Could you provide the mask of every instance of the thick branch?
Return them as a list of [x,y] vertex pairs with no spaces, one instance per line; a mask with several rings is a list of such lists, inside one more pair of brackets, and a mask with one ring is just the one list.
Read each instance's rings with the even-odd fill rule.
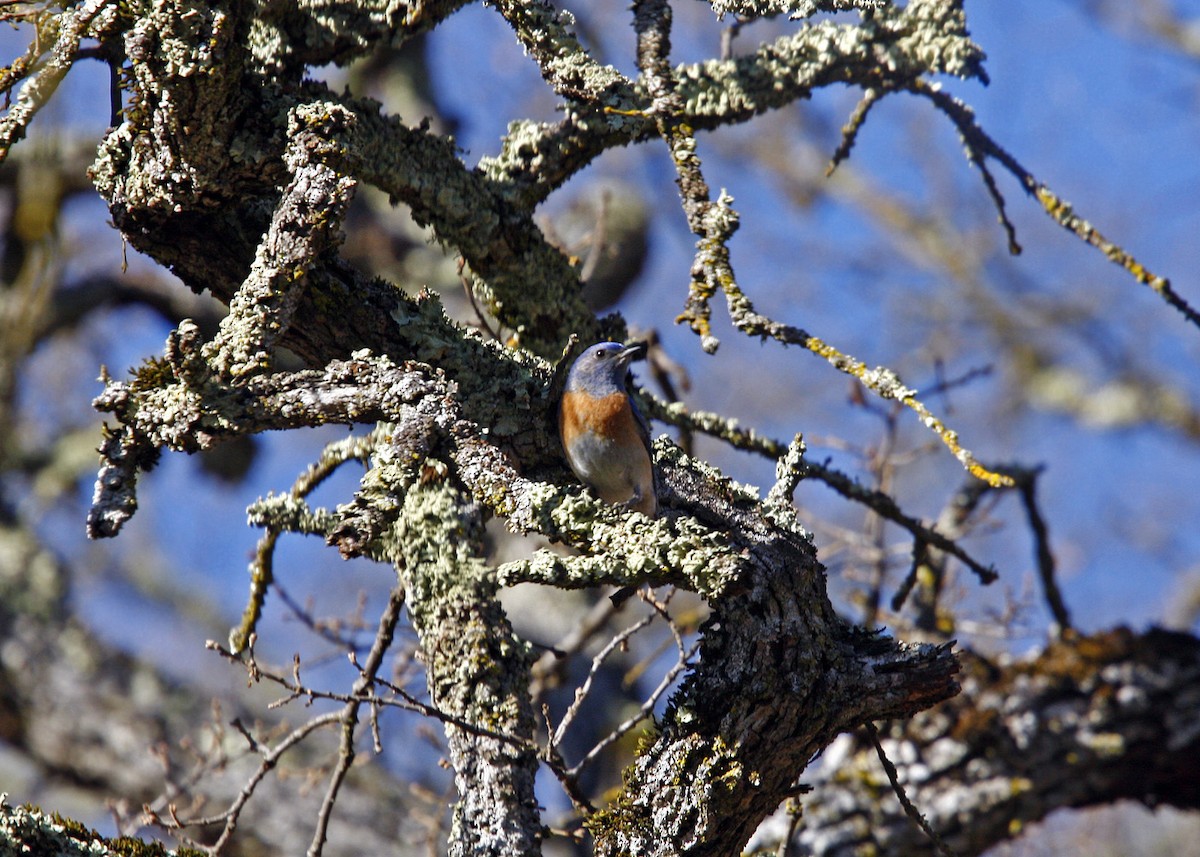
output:
[[[809,758],[840,732],[867,720],[910,714],[955,692],[955,661],[946,648],[928,646],[909,649],[883,638],[856,633],[835,616],[824,589],[824,576],[805,533],[775,505],[768,511],[750,494],[660,443],[658,453],[668,505],[678,510],[654,522],[589,500],[567,501],[561,490],[516,477],[506,457],[459,415],[452,387],[422,366],[394,367],[385,358],[333,364],[325,371],[256,377],[230,388],[196,376],[191,350],[178,348],[169,364],[191,381],[160,390],[110,384],[103,401],[145,437],[184,449],[221,433],[333,421],[393,419],[394,462],[377,456],[375,470],[384,509],[400,501],[398,536],[382,538],[384,556],[401,558],[413,611],[433,611],[425,621],[426,646],[450,646],[447,666],[471,662],[460,631],[445,641],[435,632],[482,610],[494,629],[503,617],[490,615],[490,583],[471,555],[441,554],[468,549],[470,530],[431,536],[411,516],[422,514],[425,527],[447,515],[445,526],[462,528],[475,514],[442,496],[443,466],[431,463],[420,475],[413,470],[443,434],[453,439],[459,474],[478,498],[515,520],[604,552],[603,564],[612,571],[626,564],[654,577],[686,575],[690,587],[713,596],[713,619],[705,630],[702,662],[673,699],[660,737],[641,758],[628,781],[627,799],[595,821],[602,854],[624,849],[642,853],[724,853],[741,846],[759,821],[781,801]],[[666,790],[682,764],[696,774],[691,788]],[[431,670],[436,699],[458,686]],[[491,659],[508,650],[504,632],[486,646]],[[476,716],[447,698],[438,705],[470,721]],[[464,747],[460,770],[474,769],[473,750]],[[700,807],[715,820],[695,827]],[[523,720],[505,732],[524,736]],[[452,568],[425,579],[425,568]],[[515,663],[502,670],[508,685]],[[678,822],[664,829],[664,815]]]
[[418,3],[398,2],[394,0],[357,0],[353,3],[331,3],[326,0],[296,0],[292,2],[263,3],[261,15],[251,36],[251,43],[257,60],[266,74],[279,78],[297,80],[310,68],[333,64],[344,65],[385,45],[398,45],[433,28],[470,0],[424,0]]
[[820,12],[832,12],[856,10],[878,10],[890,4],[890,0],[710,0],[710,4],[719,17],[732,14],[751,19],[776,16],[786,14],[793,18],[808,17]]
[[353,195],[355,181],[334,171],[329,165],[330,150],[338,146],[341,127],[354,118],[345,111],[319,104],[316,111],[308,106],[289,115],[289,145],[284,159],[292,176],[274,212],[270,226],[258,248],[251,271],[230,302],[230,314],[222,321],[217,338],[210,346],[210,362],[217,373],[226,377],[239,377],[268,369],[276,343],[289,327],[306,283],[306,272],[342,242],[341,224]]
[[[727,854],[738,853],[760,821],[785,799],[811,758],[839,733],[871,719],[906,716],[955,693],[957,663],[946,646],[905,647],[885,638],[854,631],[833,613],[825,591],[824,574],[804,533],[767,518],[759,506],[724,505],[708,497],[698,514],[718,516],[746,562],[736,585],[712,601],[712,615],[705,627],[700,662],[670,702],[658,734],[625,775],[625,790],[617,802],[588,821],[600,854]],[[677,470],[664,480],[682,503],[704,493],[703,483]]]
[[[318,84],[307,84],[295,98],[263,89],[257,76],[263,73],[241,34],[261,35],[246,4],[228,3],[199,18],[165,4],[126,36],[126,51],[134,62],[137,109],[109,137],[95,171],[97,185],[112,207],[115,222],[137,247],[171,268],[195,289],[209,289],[227,302],[246,275],[283,180],[280,141],[243,117],[282,116],[302,103],[339,100]],[[447,140],[368,117],[370,111],[355,107],[364,125],[347,151],[349,174],[367,178],[413,207],[417,219],[434,227],[441,241],[460,250],[483,282],[480,291],[494,312],[533,350],[549,356],[572,329],[592,338],[600,333],[579,297],[577,277],[561,254],[549,247],[531,220],[532,207],[603,150],[651,135],[655,124],[647,117],[628,113],[646,102],[639,89],[611,71],[592,67],[567,35],[567,27],[541,3],[504,9],[550,81],[574,102],[562,126],[517,125],[501,159],[469,172]],[[753,57],[677,69],[684,120],[698,128],[718,127],[807,96],[813,88],[836,81],[875,81],[882,72],[906,77],[934,70],[971,75],[980,55],[961,30],[960,12],[943,4],[913,3],[901,11],[882,13],[871,26],[849,27],[821,22],[762,50]],[[414,315],[398,294],[360,277],[334,261],[310,270],[308,293],[297,308],[285,345],[317,364],[361,347],[408,357],[427,339],[385,323],[389,317]],[[344,310],[337,324],[330,324],[330,305]],[[177,32],[179,17],[188,19],[188,33]],[[438,5],[431,20],[448,11],[451,5]]]
[[[940,0],[917,0],[902,8],[881,10],[868,24],[837,24],[828,20],[806,25],[739,58],[680,65],[673,69],[680,105],[668,118],[699,131],[748,121],[759,114],[811,97],[813,90],[839,82],[868,88],[888,79],[902,81],[937,73],[983,78],[983,52],[968,37],[960,3],[945,3]],[[605,150],[658,136],[657,118],[649,108],[655,96],[651,79],[630,80],[589,58],[571,32],[570,19],[556,13],[548,3],[499,2],[497,6],[547,81],[566,102],[567,118],[556,124],[513,123],[500,156],[482,160],[479,168],[506,186],[509,194],[531,208]]]
[[[432,415],[398,436],[392,449],[380,453],[408,471],[409,482],[395,526],[385,539],[388,553],[396,562],[423,650],[432,703],[451,717],[487,730],[469,730],[447,721],[446,733],[460,799],[454,807],[449,852],[454,857],[529,857],[540,854],[542,824],[533,785],[537,768],[532,704],[528,691],[531,660],[525,644],[515,637],[483,564],[483,517],[479,505],[456,485],[445,463],[413,454],[414,446],[435,449],[442,435]],[[516,740],[499,740],[496,733]]]
[[[962,695],[884,731],[883,747],[898,766],[905,791],[958,855],[977,855],[1012,836],[1013,825],[1033,823],[1059,808],[1101,805],[1123,799],[1200,810],[1200,788],[1194,772],[1200,753],[1200,730],[1194,714],[1200,704],[1200,642],[1193,636],[1154,630],[1142,635],[1121,628],[1092,636],[1056,641],[1034,659],[997,665],[975,656],[965,657]],[[871,750],[861,745],[851,757],[831,749],[839,763],[821,768],[804,811],[806,826],[799,838],[803,847],[829,855],[934,853],[928,839],[911,825],[897,801],[879,797],[881,772]]]

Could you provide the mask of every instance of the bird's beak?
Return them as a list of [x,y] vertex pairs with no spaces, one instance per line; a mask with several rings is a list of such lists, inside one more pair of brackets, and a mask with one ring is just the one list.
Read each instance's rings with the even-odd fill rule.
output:
[[628,366],[632,361],[644,358],[648,350],[646,344],[639,342],[626,347],[617,353],[617,360],[620,364]]

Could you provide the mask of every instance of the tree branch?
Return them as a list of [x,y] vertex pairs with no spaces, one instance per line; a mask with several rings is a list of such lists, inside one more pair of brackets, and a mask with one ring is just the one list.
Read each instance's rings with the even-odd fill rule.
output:
[[[710,497],[704,505],[723,518],[727,533],[742,550],[744,564],[735,586],[711,600],[712,615],[703,628],[699,663],[670,700],[660,728],[625,775],[625,789],[614,805],[588,819],[599,854],[664,853],[695,855],[737,853],[759,822],[789,794],[796,778],[819,749],[839,733],[872,718],[901,717],[957,692],[955,660],[947,646],[901,646],[886,638],[853,630],[832,612],[824,587],[824,576],[805,535],[765,517],[760,507],[715,503]],[[704,488],[687,471],[675,471],[666,480],[673,493],[685,500]]]
[[[1013,826],[1034,823],[1060,808],[1099,805],[1125,799],[1189,809],[1200,809],[1200,793],[1194,773],[1200,738],[1193,710],[1200,695],[1200,641],[1191,636],[1156,630],[1141,635],[1122,628],[1053,642],[1040,655],[1027,660],[998,664],[964,653],[963,694],[935,708],[882,730],[884,750],[898,763],[902,781],[914,804],[959,856],[976,855],[1011,837]],[[879,799],[873,750],[859,745],[847,758],[848,735],[826,754],[837,762],[814,770],[815,793],[804,809],[805,825],[797,844],[833,857],[873,850],[879,853],[930,854],[934,851],[923,833],[912,826],[898,802]]]
[[[525,740],[520,746],[447,725],[446,732],[460,798],[453,812],[449,851],[450,855],[540,855],[541,822],[533,785],[538,762],[533,745],[535,721],[528,693],[530,657],[525,645],[516,638],[485,575],[482,560],[482,519],[472,499],[438,475],[428,473],[407,492],[391,542],[409,598],[410,609],[426,660],[432,702],[452,715]],[[417,465],[434,470],[433,460]]]

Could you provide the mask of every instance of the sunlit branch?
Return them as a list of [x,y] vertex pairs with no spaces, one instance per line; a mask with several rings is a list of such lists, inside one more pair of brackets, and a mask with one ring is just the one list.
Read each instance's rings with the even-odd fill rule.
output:
[[[0,88],[7,94],[23,77],[26,81],[17,98],[0,121],[0,164],[4,161],[11,147],[25,135],[32,119],[49,100],[76,60],[82,40],[97,17],[107,7],[116,7],[116,0],[89,0],[80,6],[54,14],[43,13],[34,16],[35,39],[26,55],[0,77]],[[53,45],[45,58],[40,53],[41,43],[52,41]]]
[[[987,158],[996,159],[1017,179],[1028,194],[1036,199],[1051,218],[1085,242],[1098,249],[1111,261],[1123,268],[1140,283],[1148,286],[1193,324],[1200,327],[1200,314],[1175,291],[1167,279],[1152,273],[1130,254],[1104,236],[1087,221],[1076,214],[1073,207],[1036,178],[985,132],[975,119],[974,111],[962,101],[922,79],[916,79],[907,84],[909,90],[930,100],[957,126],[970,160],[982,169]],[[994,200],[999,196],[986,170],[982,173]],[[1001,220],[1012,233],[1000,205]]]
[[869,87],[864,90],[863,95],[842,130],[842,138],[827,167],[825,174],[827,178],[831,176],[839,165],[849,156],[857,140],[858,135],[871,109],[881,98],[885,93],[874,87]]

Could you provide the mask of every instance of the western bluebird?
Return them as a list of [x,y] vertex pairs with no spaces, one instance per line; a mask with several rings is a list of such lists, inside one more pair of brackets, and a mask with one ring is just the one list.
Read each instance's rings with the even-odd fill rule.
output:
[[617,343],[607,342],[591,346],[576,359],[569,372],[559,408],[559,433],[568,462],[575,475],[607,502],[622,505],[652,517],[658,510],[648,425],[628,395],[627,378],[630,361],[646,354],[644,345],[625,347]]

